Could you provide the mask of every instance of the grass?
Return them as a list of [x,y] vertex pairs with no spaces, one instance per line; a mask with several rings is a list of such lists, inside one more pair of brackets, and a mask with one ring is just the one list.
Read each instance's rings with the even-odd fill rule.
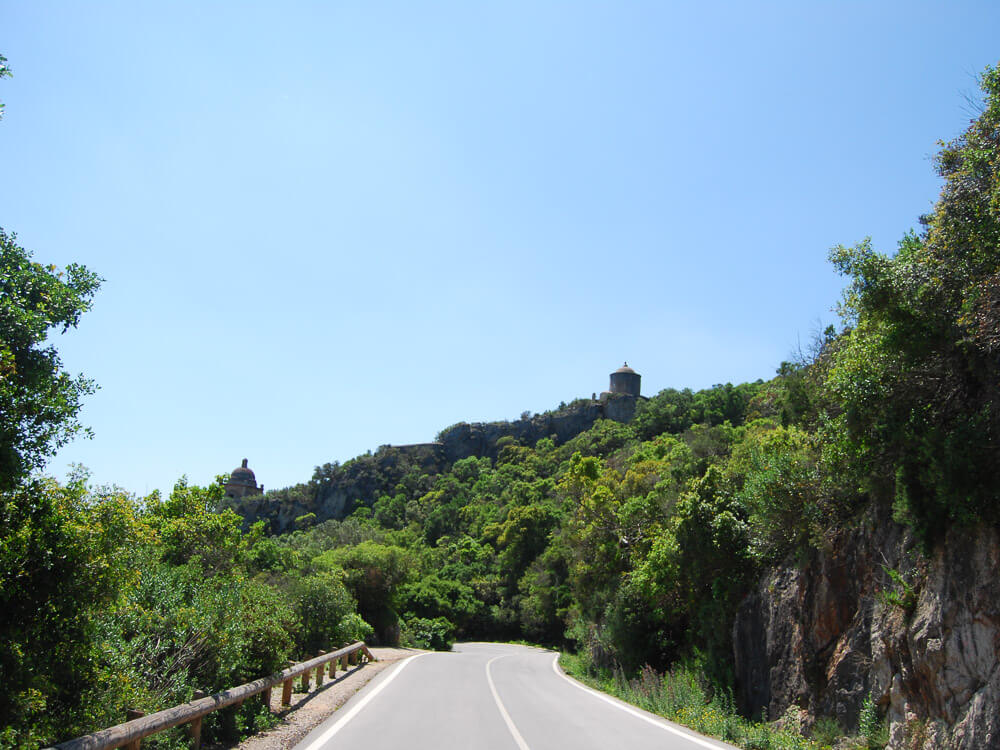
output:
[[[812,738],[804,736],[792,726],[781,727],[774,724],[748,721],[736,712],[731,695],[709,690],[700,671],[686,666],[676,666],[664,674],[646,667],[635,678],[628,678],[619,671],[614,673],[598,672],[588,668],[585,659],[577,655],[562,653],[559,663],[567,673],[586,684],[655,714],[704,734],[749,750],[827,750],[843,736],[833,720],[820,720]],[[866,740],[860,738],[850,746],[861,748],[870,746]]]

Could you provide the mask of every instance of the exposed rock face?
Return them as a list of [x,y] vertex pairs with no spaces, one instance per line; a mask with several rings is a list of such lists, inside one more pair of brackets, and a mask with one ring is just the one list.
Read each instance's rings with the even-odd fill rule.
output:
[[[928,558],[921,554],[908,531],[886,518],[872,516],[862,528],[840,534],[828,549],[813,552],[802,565],[788,564],[770,571],[741,605],[733,631],[740,708],[778,718],[794,703],[814,716],[835,716],[845,728],[856,729],[862,703],[869,695],[885,711],[890,729],[890,748],[901,750],[944,748],[963,750],[1000,748],[1000,558],[1000,538],[994,528],[952,529]],[[890,569],[902,577],[894,581]]]
[[472,456],[486,456],[495,459],[499,451],[498,444],[503,437],[511,437],[524,445],[534,445],[539,439],[552,437],[559,445],[593,426],[598,419],[609,419],[620,422],[627,422],[634,418],[638,397],[619,394],[609,394],[601,400],[583,400],[567,408],[511,422],[471,423],[460,423],[443,431],[440,437],[442,467],[446,467],[458,460]]

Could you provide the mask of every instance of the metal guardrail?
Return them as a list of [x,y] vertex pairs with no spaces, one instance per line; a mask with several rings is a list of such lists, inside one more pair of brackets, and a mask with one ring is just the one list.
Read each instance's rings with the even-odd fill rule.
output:
[[301,677],[303,687],[308,691],[311,673],[315,670],[317,687],[322,684],[328,666],[330,679],[334,678],[339,663],[346,672],[348,666],[357,665],[361,660],[376,661],[364,642],[357,642],[339,650],[293,665],[273,675],[151,714],[143,715],[139,712],[130,712],[130,721],[88,735],[64,742],[45,750],[108,750],[125,746],[129,750],[139,750],[141,740],[153,734],[187,723],[195,750],[200,747],[201,724],[205,715],[227,707],[240,705],[248,698],[263,692],[265,705],[270,706],[272,688],[280,683],[282,687],[282,706],[290,703],[294,679]]

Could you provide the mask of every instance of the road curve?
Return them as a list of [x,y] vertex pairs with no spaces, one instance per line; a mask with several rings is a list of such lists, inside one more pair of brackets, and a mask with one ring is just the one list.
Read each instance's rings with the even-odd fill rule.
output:
[[301,742],[294,750],[334,750],[341,748],[368,750],[572,750],[628,748],[632,750],[701,750],[733,747],[701,736],[634,707],[587,688],[563,675],[555,664],[556,652],[508,644],[464,643],[448,653],[422,653],[381,674]]

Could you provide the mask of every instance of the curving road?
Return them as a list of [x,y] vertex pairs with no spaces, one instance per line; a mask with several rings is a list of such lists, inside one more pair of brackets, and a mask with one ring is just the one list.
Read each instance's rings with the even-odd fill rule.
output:
[[628,748],[632,750],[715,750],[733,746],[706,738],[588,688],[565,676],[557,667],[555,652],[506,644],[469,643],[456,645],[452,653],[420,653],[381,674],[296,746],[295,750],[334,750],[341,748],[368,750],[573,750]]

